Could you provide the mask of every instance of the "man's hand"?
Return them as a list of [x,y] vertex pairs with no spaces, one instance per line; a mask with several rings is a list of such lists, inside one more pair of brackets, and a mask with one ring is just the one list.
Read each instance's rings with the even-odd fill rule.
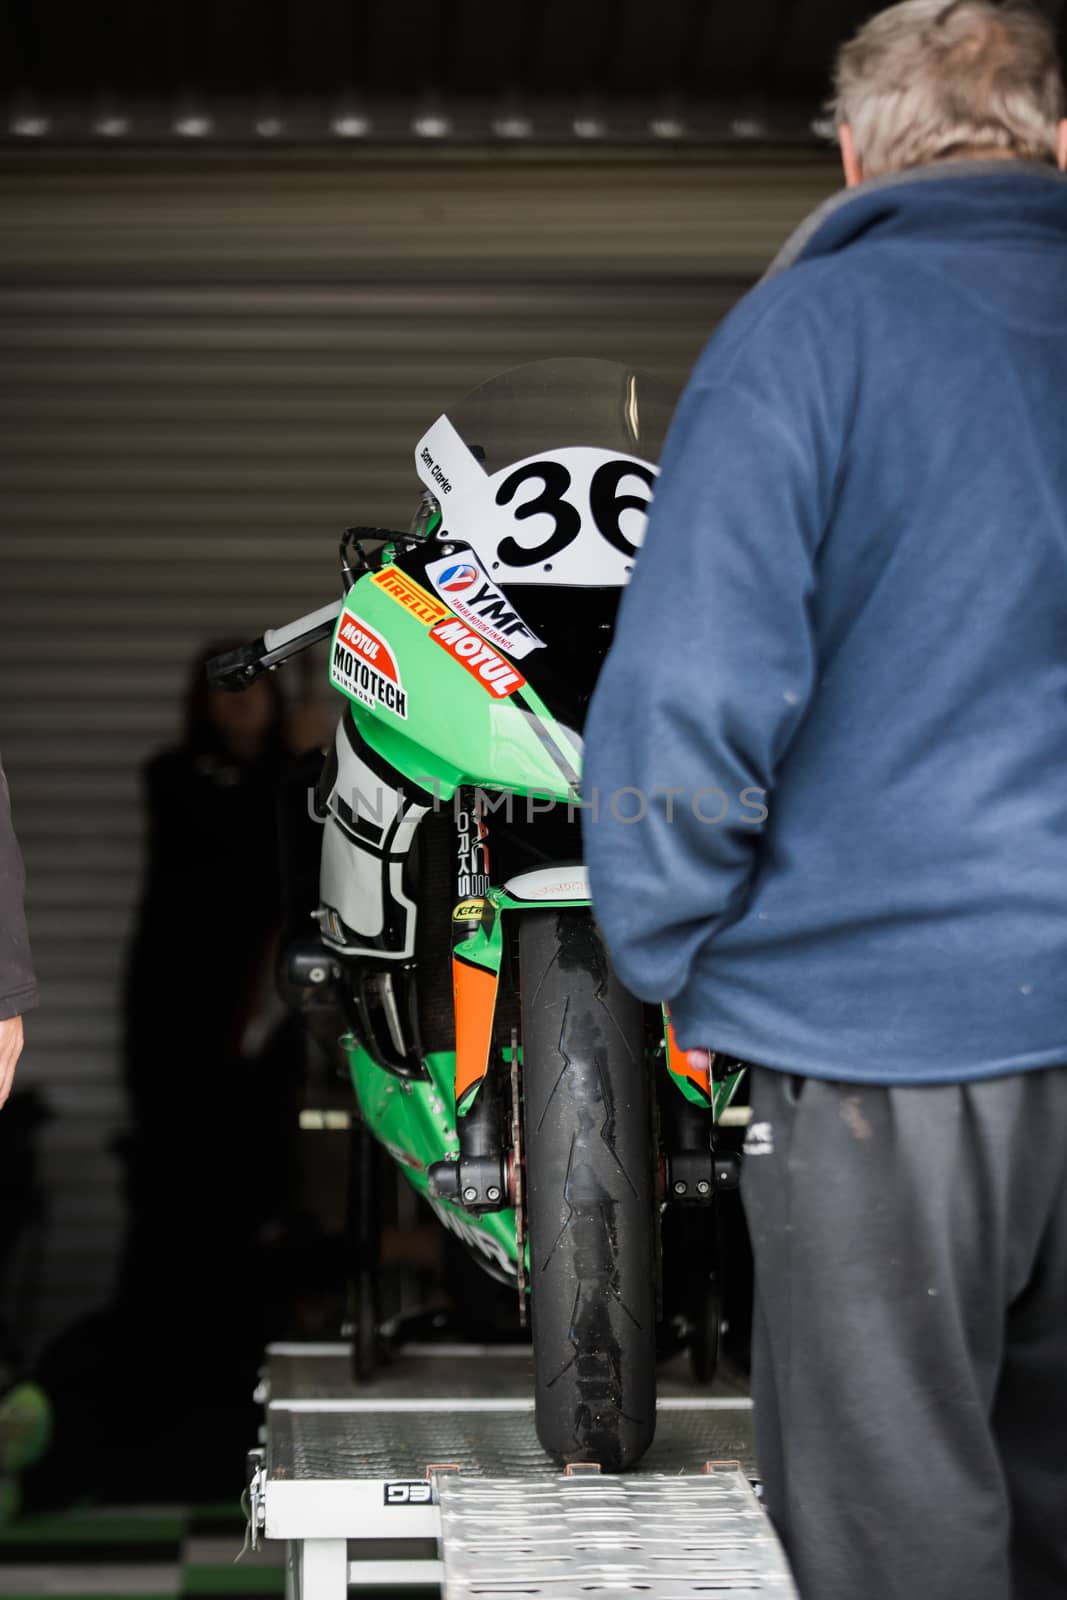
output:
[[690,1068],[694,1071],[710,1075],[712,1060],[711,1053],[704,1049],[693,1049],[686,1052]]
[[6,1102],[11,1089],[16,1066],[23,1048],[23,1023],[20,1015],[9,1019],[0,1020],[0,1107]]

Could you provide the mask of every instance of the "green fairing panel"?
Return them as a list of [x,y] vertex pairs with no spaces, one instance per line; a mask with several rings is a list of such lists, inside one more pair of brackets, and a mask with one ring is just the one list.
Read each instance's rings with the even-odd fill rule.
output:
[[430,1082],[405,1082],[378,1066],[350,1035],[344,1041],[356,1099],[371,1131],[392,1156],[415,1191],[425,1197],[443,1223],[506,1273],[513,1273],[517,1256],[514,1209],[478,1216],[428,1193],[427,1169],[433,1163],[458,1154],[459,1147],[454,1102],[455,1058],[451,1051],[427,1055]]
[[[711,1104],[715,1121],[719,1120],[723,1112],[732,1103],[744,1073],[739,1072],[727,1076],[713,1084]],[[707,1096],[691,1079],[675,1073],[665,1064],[665,1068],[677,1088],[688,1100],[702,1108],[707,1108],[708,1104]]]
[[[714,1120],[718,1121],[725,1109],[732,1103],[743,1077],[743,1072],[735,1072],[712,1084],[711,1104]],[[693,1104],[706,1108],[708,1104],[707,1096],[691,1078],[673,1072],[668,1063],[665,1067],[680,1092]],[[667,1018],[664,1012],[663,1021],[663,1039],[666,1064],[667,1042]]]
[[714,1116],[717,1121],[723,1112],[732,1102],[744,1075],[743,1072],[737,1072],[729,1075],[714,1085],[713,1092],[713,1106]]
[[[366,575],[346,596],[345,608],[360,617],[387,642],[397,662],[405,716],[379,703],[368,705],[352,695],[331,675],[331,682],[349,697],[352,714],[368,744],[402,774],[447,800],[460,782],[566,801],[572,796],[565,776],[546,748],[545,737],[558,747],[574,770],[580,761],[574,745],[528,685],[522,691],[531,709],[519,705],[512,695],[499,698],[431,636],[430,627]],[[342,610],[331,646],[331,664],[346,612]]]
[[[496,975],[500,972],[503,954],[503,935],[501,919],[490,912],[476,928],[464,939],[454,946],[454,953]],[[488,898],[495,904],[495,895],[491,892]]]

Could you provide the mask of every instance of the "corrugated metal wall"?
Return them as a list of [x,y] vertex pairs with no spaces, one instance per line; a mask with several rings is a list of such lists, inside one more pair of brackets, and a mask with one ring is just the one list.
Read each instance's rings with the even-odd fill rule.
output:
[[[831,164],[802,157],[724,164],[709,158],[480,156],[273,157],[43,156],[0,164],[0,334],[6,378],[0,399],[3,490],[0,578],[0,742],[28,867],[30,923],[42,982],[42,1005],[30,1023],[20,1082],[42,1086],[58,1115],[44,1137],[51,1220],[38,1341],[108,1295],[119,1233],[118,1167],[109,1147],[124,1118],[117,1078],[118,987],[140,872],[139,768],[148,754],[174,736],[186,663],[202,641],[221,632],[254,633],[331,597],[337,532],[350,522],[404,525],[416,491],[412,443],[447,402],[493,372],[529,359],[568,353],[627,358],[680,381],[714,323],[770,258],[788,229],[835,185]],[[195,1061],[182,1092],[197,1093]]]

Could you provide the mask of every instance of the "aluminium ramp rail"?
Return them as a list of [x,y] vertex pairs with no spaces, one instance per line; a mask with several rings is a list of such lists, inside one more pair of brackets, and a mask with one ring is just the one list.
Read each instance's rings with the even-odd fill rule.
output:
[[546,1481],[467,1479],[455,1473],[438,1481],[444,1600],[577,1600],[588,1593],[604,1600],[743,1600],[758,1596],[784,1600],[797,1596],[782,1549],[738,1462],[710,1464],[704,1476],[582,1475]]

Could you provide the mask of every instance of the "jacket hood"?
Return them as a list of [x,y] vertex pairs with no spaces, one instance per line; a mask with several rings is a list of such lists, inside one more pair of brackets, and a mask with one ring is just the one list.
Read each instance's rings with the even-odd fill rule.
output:
[[981,161],[942,161],[871,180],[833,195],[804,220],[786,242],[764,276],[769,279],[801,261],[834,255],[862,238],[947,238],[957,243],[969,233],[987,240],[999,236],[1057,235],[1067,245],[1067,175],[1041,162],[994,160]]

